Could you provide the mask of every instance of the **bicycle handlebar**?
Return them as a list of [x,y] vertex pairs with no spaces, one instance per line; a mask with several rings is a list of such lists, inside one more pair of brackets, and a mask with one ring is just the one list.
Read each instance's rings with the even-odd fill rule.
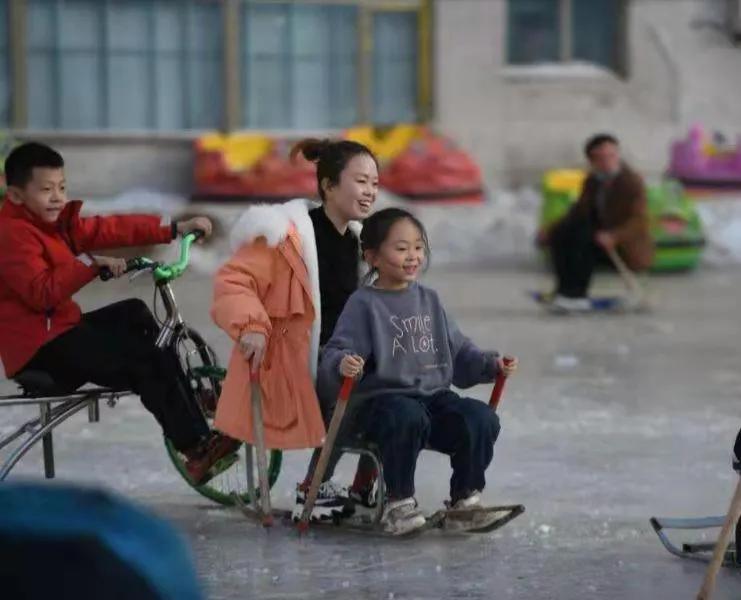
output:
[[204,230],[195,230],[184,235],[181,241],[180,250],[180,256],[177,262],[167,265],[157,265],[154,270],[154,277],[156,281],[170,281],[181,276],[186,269],[190,259],[190,249],[193,243],[206,236]]
[[[123,273],[126,273],[139,270],[143,268],[141,258],[133,258],[126,261],[126,267]],[[115,277],[109,267],[102,267],[99,271],[99,276],[102,281],[107,281]]]
[[[183,274],[187,267],[190,259],[190,248],[192,244],[202,238],[207,234],[202,230],[194,230],[184,235],[180,244],[180,254],[179,258],[175,263],[169,264],[160,264],[144,257],[138,257],[126,260],[126,266],[125,273],[151,268],[153,269],[153,276],[156,281],[170,281],[177,278]],[[113,274],[108,267],[102,267],[99,272],[99,276],[102,281],[107,281],[113,278]]]

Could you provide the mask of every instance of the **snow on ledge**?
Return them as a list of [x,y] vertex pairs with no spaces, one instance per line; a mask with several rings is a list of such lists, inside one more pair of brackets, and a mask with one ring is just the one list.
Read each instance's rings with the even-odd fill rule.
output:
[[615,73],[603,67],[593,63],[578,61],[563,63],[543,63],[528,65],[511,65],[503,68],[503,74],[507,79],[519,81],[540,80],[553,80],[574,79],[608,81],[613,81],[619,79]]

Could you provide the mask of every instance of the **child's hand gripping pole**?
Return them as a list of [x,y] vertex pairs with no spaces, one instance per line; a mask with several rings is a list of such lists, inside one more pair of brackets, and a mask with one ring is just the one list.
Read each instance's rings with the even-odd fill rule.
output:
[[[490,399],[489,405],[492,410],[496,411],[500,402],[505,385],[507,376],[502,369],[497,375]],[[510,356],[504,356],[503,361],[504,365],[509,366],[514,362],[514,358]]]
[[345,377],[337,401],[320,454],[318,462],[314,471],[302,514],[297,526],[300,532],[304,532],[308,529],[310,517],[318,494],[318,490],[324,477],[328,463],[333,451],[337,436],[351,393],[354,383],[354,378]]

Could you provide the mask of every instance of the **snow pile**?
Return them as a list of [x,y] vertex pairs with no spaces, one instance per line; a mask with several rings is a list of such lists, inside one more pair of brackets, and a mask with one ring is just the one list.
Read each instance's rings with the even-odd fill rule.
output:
[[529,259],[534,260],[536,256],[533,242],[537,228],[540,195],[530,187],[515,191],[497,191],[488,202],[478,205],[416,205],[405,202],[405,207],[418,216],[428,230],[432,252],[433,264],[440,265],[462,264],[471,265],[485,265]]
[[717,267],[736,265],[741,265],[741,194],[738,198],[732,197],[710,200],[703,200],[697,203],[698,209],[703,225],[707,242],[703,258],[705,264]]
[[[537,228],[541,197],[537,189],[526,187],[516,190],[501,190],[494,192],[486,202],[478,205],[424,204],[409,202],[382,191],[379,195],[376,209],[392,206],[400,206],[415,214],[428,230],[434,266],[451,265],[486,266],[508,264],[536,263],[539,258],[533,243]],[[194,248],[192,262],[193,269],[202,273],[212,273],[229,257],[228,232],[247,204],[234,203],[192,204],[182,196],[143,189],[133,189],[110,199],[85,203],[85,213],[109,214],[117,213],[150,212],[172,217],[197,214],[204,214],[212,218],[215,226],[214,237],[206,246]],[[738,198],[707,199],[697,202],[708,244],[704,254],[704,264],[716,267],[741,265],[741,193]],[[152,251],[157,258],[169,257],[172,251],[164,248]]]
[[102,215],[117,214],[150,213],[173,217],[180,215],[187,211],[188,199],[179,195],[165,193],[147,189],[139,189],[135,188],[126,191],[112,198],[86,202],[83,206],[83,214],[98,214]]

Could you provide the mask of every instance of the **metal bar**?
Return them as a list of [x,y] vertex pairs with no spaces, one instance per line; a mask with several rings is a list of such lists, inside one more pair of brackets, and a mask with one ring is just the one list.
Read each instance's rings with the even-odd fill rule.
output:
[[[703,542],[704,543],[684,543],[682,547],[684,551],[689,553],[706,552],[712,552],[716,546],[716,542],[711,542],[707,543]],[[730,549],[733,549],[733,545],[732,543]]]
[[340,88],[337,84],[339,70],[337,67],[337,44],[335,36],[331,34],[339,28],[336,23],[338,14],[333,12],[329,6],[322,7],[323,15],[323,21],[329,25],[329,33],[324,41],[326,45],[323,49],[326,53],[327,66],[329,75],[327,83],[328,87],[328,108],[326,125],[330,127],[346,125],[336,121],[336,115],[340,114],[339,108]]
[[38,425],[39,419],[34,419],[27,422],[22,425],[12,433],[5,437],[0,440],[0,449],[1,449],[8,445],[24,434],[27,433]]
[[[53,439],[53,434],[51,430],[44,434],[42,440],[44,469],[46,479],[53,479],[55,475],[54,462]],[[48,403],[40,404],[40,414],[42,429],[48,425],[50,421],[50,407]]]
[[617,19],[617,39],[615,45],[615,64],[618,74],[624,78],[628,78],[630,67],[630,60],[628,48],[629,22],[629,13],[628,0],[619,0],[618,14]]
[[88,401],[88,419],[90,423],[98,423],[100,420],[100,413],[99,398],[90,398]]
[[357,66],[358,72],[358,119],[361,124],[371,122],[373,117],[372,110],[373,103],[370,95],[373,88],[372,82],[373,74],[372,64],[373,40],[373,16],[371,10],[365,6],[360,6],[358,13],[358,62]]
[[432,117],[433,94],[432,90],[433,76],[432,56],[433,50],[433,6],[431,0],[423,0],[418,10],[418,24],[417,99],[417,117],[421,122],[429,121]]
[[150,86],[148,97],[148,124],[151,129],[159,129],[158,108],[158,92],[157,88],[158,72],[157,34],[156,15],[156,2],[150,2],[148,13],[148,42],[149,46],[148,51],[149,56],[147,61],[149,86]]
[[[404,11],[417,9],[424,0],[297,0],[303,5],[338,6],[365,6],[383,10],[399,10]],[[285,5],[287,0],[242,0],[252,4],[261,5]]]
[[264,425],[262,415],[262,395],[258,381],[252,381],[251,397],[253,416],[253,426],[255,442],[256,459],[258,471],[258,481],[260,488],[260,509],[263,526],[268,527],[273,525],[270,500],[270,487],[266,459],[266,450],[264,436]]
[[157,290],[160,294],[167,315],[155,342],[156,348],[167,348],[173,340],[178,331],[184,324],[184,322],[178,308],[172,288],[170,283],[158,283]]
[[38,440],[43,438],[45,434],[74,414],[78,412],[84,408],[86,404],[84,400],[79,401],[71,404],[62,412],[50,419],[49,423],[39,429],[25,441],[22,445],[17,448],[5,462],[0,469],[0,481],[4,480],[15,465],[30,449]]
[[52,93],[56,95],[57,100],[52,102],[52,119],[53,127],[60,129],[63,128],[62,117],[62,84],[63,80],[61,70],[61,2],[54,2],[52,5],[53,18],[52,19],[54,29],[53,36],[53,42],[51,50],[53,64],[52,69]]
[[224,30],[223,45],[224,58],[223,62],[224,92],[224,104],[223,129],[225,133],[239,129],[241,121],[242,99],[242,84],[240,68],[240,41],[241,37],[240,6],[239,0],[225,0],[223,7],[223,26]]
[[654,528],[657,526],[662,529],[696,529],[715,528],[722,527],[724,519],[721,515],[716,517],[688,518],[687,519],[679,518],[654,518],[651,520],[652,524],[655,523]]
[[190,58],[190,53],[188,45],[189,36],[189,27],[193,19],[192,15],[193,11],[192,0],[187,0],[185,10],[181,11],[181,51],[180,49],[181,60],[182,92],[184,120],[184,129],[192,129],[192,117],[191,112],[192,104],[190,99],[191,95]]
[[44,403],[62,403],[79,399],[85,399],[93,395],[100,397],[119,397],[134,394],[129,390],[112,390],[105,388],[91,388],[88,390],[84,390],[80,392],[62,396],[50,396],[34,398],[12,397],[0,397],[0,408],[12,406],[37,405]]
[[110,110],[110,92],[109,88],[110,80],[111,55],[112,53],[110,41],[108,22],[110,0],[104,0],[98,4],[98,14],[99,34],[97,54],[98,62],[97,68],[100,88],[98,99],[99,120],[96,125],[104,129],[109,129],[111,121]]
[[573,24],[572,17],[573,9],[572,0],[560,0],[559,5],[559,24],[560,40],[559,57],[562,62],[570,62],[573,57]]
[[285,8],[286,12],[287,32],[284,49],[284,73],[286,73],[284,80],[284,94],[285,104],[288,114],[287,122],[290,127],[297,127],[295,107],[299,100],[294,92],[294,72],[296,68],[295,45],[296,18],[295,17],[296,5],[287,5]]
[[255,511],[259,511],[257,496],[254,477],[254,462],[253,464],[254,457],[253,446],[250,444],[245,444],[246,470],[247,486],[249,498],[249,505],[251,505]]
[[28,126],[28,92],[27,69],[27,9],[25,0],[10,0],[7,10],[9,14],[1,16],[8,19],[9,29],[8,33],[9,39],[8,49],[10,58],[11,78],[11,126],[21,130]]

